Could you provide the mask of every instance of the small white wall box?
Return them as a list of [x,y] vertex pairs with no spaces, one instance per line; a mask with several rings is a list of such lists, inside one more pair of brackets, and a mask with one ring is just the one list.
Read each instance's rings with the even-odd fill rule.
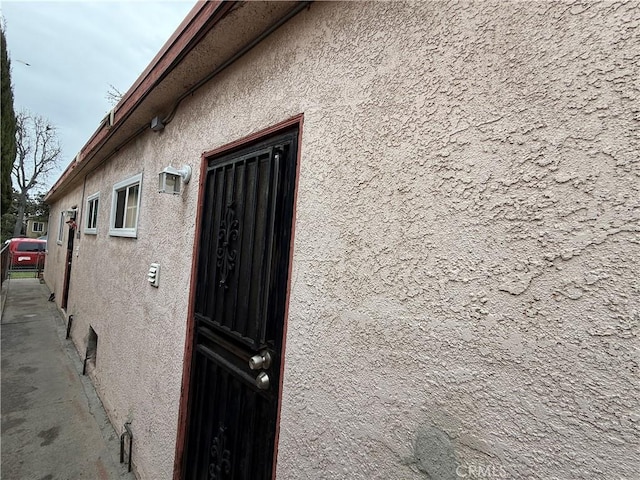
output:
[[150,266],[149,271],[147,275],[147,279],[151,286],[156,287],[156,289],[159,285],[159,279],[160,265],[156,263],[152,263]]

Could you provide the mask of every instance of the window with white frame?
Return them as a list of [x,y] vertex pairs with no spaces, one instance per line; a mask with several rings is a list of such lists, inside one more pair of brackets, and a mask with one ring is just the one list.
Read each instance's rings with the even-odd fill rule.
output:
[[84,232],[87,234],[97,234],[97,221],[99,201],[99,192],[88,197],[87,200],[85,217],[86,219]]
[[44,230],[44,223],[42,222],[35,222],[34,220],[32,227],[32,231],[35,232],[43,232]]
[[59,228],[58,232],[57,241],[58,244],[62,244],[63,237],[64,231],[65,219],[65,213],[63,210],[61,213],[60,211],[59,224]]
[[142,174],[138,174],[128,179],[114,185],[112,195],[112,203],[109,234],[113,236],[136,237],[139,211]]

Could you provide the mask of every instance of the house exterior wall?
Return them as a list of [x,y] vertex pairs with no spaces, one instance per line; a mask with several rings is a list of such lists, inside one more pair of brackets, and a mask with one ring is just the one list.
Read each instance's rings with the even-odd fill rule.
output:
[[[32,238],[37,238],[41,236],[46,235],[48,230],[47,231],[48,226],[46,220],[36,219],[28,219],[26,229],[26,236]],[[35,231],[34,228],[36,222],[42,224],[42,230]]]
[[[47,241],[47,250],[44,273],[45,280],[50,290],[56,294],[56,304],[59,305],[62,298],[69,234],[69,228],[66,223],[68,216],[61,220],[61,214],[69,210],[73,207],[80,207],[82,200],[82,186],[70,190],[66,193],[65,197],[50,205],[48,226],[50,226]],[[72,269],[74,260],[79,256],[79,249],[80,243],[74,238],[74,256],[72,262]],[[63,223],[62,232],[62,236],[59,238],[60,226],[61,221]],[[75,278],[72,273],[71,285],[75,286]]]
[[[115,426],[131,421],[135,437],[134,464],[141,479],[171,478],[173,464],[201,154],[303,112],[304,116],[276,478],[446,479],[463,478],[633,478],[638,466],[639,431],[638,324],[640,312],[640,209],[638,149],[638,3],[572,5],[561,3],[314,3],[183,104],[163,133],[146,132],[85,180],[84,197],[100,191],[98,235],[81,235],[74,264],[68,312],[74,314],[74,342],[83,352],[89,324],[99,336],[94,380]],[[138,239],[107,236],[112,184],[143,172]],[[157,195],[157,173],[165,166],[193,165],[194,177],[181,196]],[[161,264],[160,288],[147,286],[146,273],[151,261]],[[63,256],[47,262],[46,281],[58,282]],[[75,190],[59,204],[68,205],[82,193]]]
[[[165,144],[160,136],[147,136],[135,142],[102,168],[90,173],[73,198],[82,209],[78,216],[80,239],[75,242],[70,291],[66,313],[74,316],[72,339],[84,359],[90,326],[98,335],[96,363],[89,372],[114,427],[121,433],[125,422],[131,421],[135,440],[133,462],[140,478],[151,479],[170,478],[172,473],[184,344],[184,330],[186,322],[198,179],[194,177],[182,196],[158,195],[158,172],[176,159],[189,158],[195,166],[201,154],[194,144],[185,154],[179,134]],[[109,236],[113,185],[142,172],[141,197],[137,238]],[[67,232],[63,245],[58,245],[55,260],[46,264],[45,279],[54,278],[61,293],[62,289]],[[84,233],[87,217],[86,198],[100,193],[98,208],[97,235]],[[161,263],[160,286],[156,289],[148,284],[146,277],[150,263]],[[52,208],[52,213],[68,208],[73,202],[66,197]],[[60,304],[61,296],[56,289],[56,301]]]

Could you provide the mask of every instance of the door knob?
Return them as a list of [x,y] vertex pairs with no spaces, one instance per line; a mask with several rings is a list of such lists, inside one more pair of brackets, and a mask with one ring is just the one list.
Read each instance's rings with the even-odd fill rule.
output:
[[265,350],[259,354],[252,356],[249,360],[249,366],[251,370],[266,369],[270,367],[271,361],[271,356],[269,352]]
[[267,390],[269,388],[270,382],[268,374],[264,372],[261,372],[257,375],[256,380],[256,385],[259,389],[263,390]]

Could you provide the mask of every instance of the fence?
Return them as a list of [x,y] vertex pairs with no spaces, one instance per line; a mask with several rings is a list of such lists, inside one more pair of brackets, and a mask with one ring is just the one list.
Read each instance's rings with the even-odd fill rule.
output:
[[16,254],[12,253],[7,243],[0,252],[1,272],[1,279],[3,284],[8,279],[19,274],[23,278],[31,278],[29,277],[42,278],[45,261],[45,252],[38,253],[36,263],[31,265],[20,265],[16,260]]
[[0,252],[1,277],[1,282],[3,285],[8,276],[9,271],[10,259],[10,255],[9,246],[7,243]]

